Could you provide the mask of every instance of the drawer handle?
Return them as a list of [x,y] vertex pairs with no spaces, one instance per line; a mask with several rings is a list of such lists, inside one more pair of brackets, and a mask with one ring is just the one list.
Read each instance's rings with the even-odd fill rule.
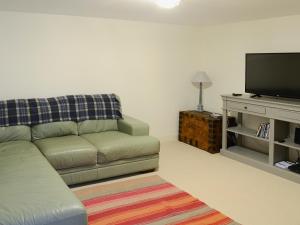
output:
[[247,106],[244,106],[244,109],[247,110]]

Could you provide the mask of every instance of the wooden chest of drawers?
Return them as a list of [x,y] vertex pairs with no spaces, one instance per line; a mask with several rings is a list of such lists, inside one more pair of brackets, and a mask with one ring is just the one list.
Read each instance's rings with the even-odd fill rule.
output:
[[186,143],[211,153],[219,153],[222,145],[222,117],[213,117],[211,113],[207,112],[189,111],[183,111],[179,113],[179,141]]

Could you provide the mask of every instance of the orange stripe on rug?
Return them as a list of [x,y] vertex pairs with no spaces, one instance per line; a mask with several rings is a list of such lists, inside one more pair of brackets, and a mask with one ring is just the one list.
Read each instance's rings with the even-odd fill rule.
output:
[[102,211],[106,209],[110,209],[115,208],[119,206],[124,206],[141,202],[152,199],[157,198],[168,196],[174,194],[176,194],[182,192],[175,187],[170,188],[154,192],[146,193],[142,195],[132,196],[120,199],[112,200],[108,202],[103,202],[86,208],[90,216],[96,212]]
[[[217,211],[213,210],[212,210],[207,213],[203,215],[194,217],[190,219],[186,220],[182,222],[177,223],[174,225],[194,225],[205,224],[216,225],[220,224],[224,225],[225,219],[229,219],[224,215]],[[231,218],[230,220],[232,221]]]
[[171,215],[175,215],[184,211],[192,210],[203,206],[204,205],[198,202],[188,202],[184,203],[176,202],[177,206],[175,207],[170,208],[161,206],[162,207],[158,210],[154,210],[150,212],[147,213],[147,212],[139,214],[139,216],[133,217],[123,221],[118,221],[117,224],[120,225],[142,224],[148,223]]

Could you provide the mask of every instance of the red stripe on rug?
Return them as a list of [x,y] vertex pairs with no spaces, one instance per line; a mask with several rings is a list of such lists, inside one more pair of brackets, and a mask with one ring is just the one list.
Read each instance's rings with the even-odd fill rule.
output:
[[164,183],[164,184],[157,185],[143,188],[121,193],[118,193],[114,194],[95,198],[83,201],[81,202],[85,205],[84,206],[88,207],[92,205],[101,203],[109,201],[114,200],[125,198],[127,197],[139,195],[151,192],[153,192],[165,189],[172,187],[174,187],[173,185],[168,183]]
[[214,223],[210,224],[211,225],[227,225],[231,223],[232,222],[234,221],[230,218],[228,217],[227,217],[225,218],[224,219]]
[[165,201],[168,201],[182,198],[190,195],[184,192],[181,192],[179,193],[161,198],[157,199],[154,199],[138,203],[132,204],[133,205],[122,206],[104,211],[99,212],[95,214],[89,216],[89,221],[91,221],[108,216],[112,216],[114,214],[119,214],[129,210],[137,209],[143,207],[149,206],[155,204]]
[[202,206],[206,204],[196,201],[195,202],[191,202],[191,203],[185,206],[171,209],[172,208],[166,208],[164,211],[160,212],[153,212],[153,214],[148,216],[143,216],[140,218],[135,219],[133,218],[125,222],[118,222],[115,224],[120,225],[124,225],[141,224],[153,222],[159,219],[166,218],[164,217],[170,216],[174,216],[182,212],[186,212],[190,210],[193,210]]

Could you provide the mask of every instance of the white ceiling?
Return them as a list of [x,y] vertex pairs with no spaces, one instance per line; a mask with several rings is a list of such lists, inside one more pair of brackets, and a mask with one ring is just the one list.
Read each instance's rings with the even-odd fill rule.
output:
[[156,22],[168,23],[186,25],[208,25],[259,19],[300,14],[300,0],[183,0],[180,6],[174,9],[168,10],[159,8],[154,4],[154,0],[0,0],[0,10],[7,11],[15,11],[41,13],[69,15],[112,18],[134,20]]

